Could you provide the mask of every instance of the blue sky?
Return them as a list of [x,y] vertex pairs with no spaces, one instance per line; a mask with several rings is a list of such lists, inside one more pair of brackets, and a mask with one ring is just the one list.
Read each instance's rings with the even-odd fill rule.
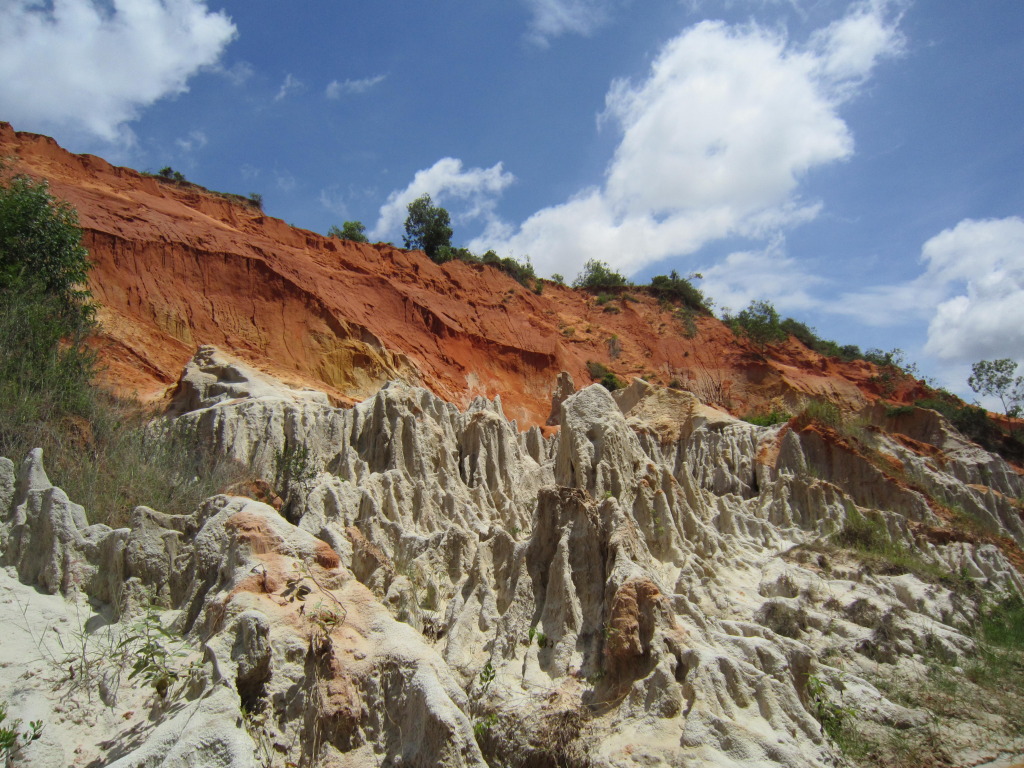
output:
[[540,274],[560,273],[571,279],[588,258],[599,258],[639,280],[673,269],[704,274],[700,286],[722,307],[737,309],[760,297],[839,342],[906,351],[924,373],[962,394],[970,363],[981,358],[1024,357],[1024,4],[1017,0],[954,3],[931,0],[395,0],[371,5],[322,0],[7,0],[0,8],[0,117],[20,129],[50,134],[68,148],[147,171],[170,165],[215,190],[263,194],[267,213],[318,232],[349,219],[365,222],[373,237],[400,243],[406,203],[426,191],[452,212],[456,244],[531,259]]

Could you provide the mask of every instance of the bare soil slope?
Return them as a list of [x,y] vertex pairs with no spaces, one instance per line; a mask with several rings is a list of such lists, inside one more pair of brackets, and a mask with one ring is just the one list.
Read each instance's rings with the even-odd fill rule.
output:
[[[393,377],[425,386],[447,400],[466,406],[476,395],[501,396],[505,413],[522,427],[544,423],[550,413],[552,384],[559,371],[570,371],[578,387],[589,382],[587,361],[600,361],[625,380],[637,375],[662,384],[677,383],[706,401],[740,414],[773,404],[793,408],[809,396],[825,396],[851,408],[880,396],[874,365],[824,358],[792,340],[762,354],[735,339],[730,330],[713,317],[697,317],[693,338],[672,311],[638,289],[631,299],[599,305],[591,294],[546,282],[540,296],[492,267],[462,263],[434,264],[420,252],[407,252],[384,244],[366,245],[324,237],[268,216],[239,196],[214,194],[192,184],[169,182],[110,164],[95,156],[70,154],[48,137],[13,130],[8,123],[0,123],[0,157],[13,158],[13,169],[49,181],[53,193],[75,205],[94,264],[90,286],[101,307],[103,354],[111,384],[149,399],[161,396],[199,345],[213,344],[292,384],[323,389],[340,405],[365,399]],[[899,403],[920,395],[910,382],[886,395]]]

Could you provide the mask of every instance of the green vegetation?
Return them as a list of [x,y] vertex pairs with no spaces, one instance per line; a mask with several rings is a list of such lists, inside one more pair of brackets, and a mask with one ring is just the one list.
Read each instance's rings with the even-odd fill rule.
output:
[[796,419],[796,427],[801,428],[809,424],[814,423],[838,430],[843,426],[843,418],[840,409],[833,403],[824,399],[813,399],[806,404]]
[[536,286],[539,282],[528,256],[524,264],[511,257],[500,258],[493,250],[489,250],[480,259],[481,263],[492,266],[507,274],[524,286],[529,287],[529,281],[534,281]]
[[676,271],[671,271],[668,276],[660,275],[652,278],[648,291],[657,298],[671,302],[679,302],[685,307],[697,312],[706,314],[710,313],[710,304],[702,292],[692,284],[691,279],[703,277],[698,273],[693,273],[687,278],[680,277]]
[[601,363],[596,361],[587,361],[587,368],[592,380],[597,381],[603,386],[610,391],[614,391],[625,387],[626,383],[612,372],[608,367]]
[[22,730],[22,721],[18,719],[12,720],[8,724],[4,724],[7,719],[7,704],[0,702],[0,756],[6,765],[9,758],[14,756],[24,747],[40,738],[42,734],[43,724],[40,720],[30,722],[28,729]]
[[441,248],[451,248],[451,240],[453,232],[450,225],[450,216],[448,211],[442,207],[434,205],[429,194],[425,194],[408,204],[408,215],[405,222],[404,248],[422,250],[432,259],[436,260]]
[[139,679],[152,687],[162,699],[168,698],[171,689],[189,670],[175,659],[186,655],[185,650],[174,650],[174,643],[181,643],[181,638],[163,627],[158,610],[151,604],[144,613],[122,637],[117,649],[123,664],[132,666],[128,676],[129,681]]
[[572,286],[594,292],[604,291],[624,288],[630,285],[629,281],[621,274],[611,269],[607,263],[596,259],[591,259],[586,262],[582,271],[573,281]]
[[137,403],[114,397],[91,384],[96,370],[96,356],[84,343],[97,329],[85,284],[89,268],[88,255],[81,245],[76,214],[69,206],[53,199],[44,183],[17,176],[0,181],[0,397],[6,406],[0,410],[0,454],[17,461],[35,447],[42,447],[50,477],[87,510],[91,521],[122,525],[134,507],[144,503],[166,512],[191,512],[203,499],[246,477],[234,464],[213,457],[186,429],[151,430],[147,425],[152,416]]
[[954,575],[946,568],[926,560],[914,551],[891,537],[884,523],[877,515],[861,514],[851,502],[846,509],[847,514],[844,528],[833,536],[833,541],[837,546],[855,552],[862,561],[876,572],[895,574],[910,573],[925,581],[933,583],[949,583]]
[[792,415],[783,410],[774,408],[767,411],[748,414],[742,417],[743,420],[754,425],[766,427],[789,421]]
[[175,182],[187,182],[186,177],[181,173],[168,166],[166,166],[156,173],[159,177],[165,180]]
[[365,233],[366,229],[362,222],[358,221],[346,221],[340,229],[335,225],[332,225],[327,232],[327,237],[334,237],[340,239],[363,243],[369,242]]
[[810,675],[807,682],[807,694],[814,715],[821,725],[823,732],[846,753],[851,739],[851,723],[858,713],[852,708],[843,706],[832,701],[828,686],[818,676]]
[[992,361],[980,361],[972,365],[972,373],[968,380],[968,384],[974,392],[999,399],[1005,415],[1015,418],[1021,415],[1024,404],[1024,376],[1013,377],[1018,367],[1014,361],[1005,358]]
[[787,336],[786,332],[782,329],[778,313],[770,302],[761,300],[751,301],[747,308],[735,315],[725,314],[724,321],[737,335],[746,338],[759,348],[763,350],[767,345],[786,340]]

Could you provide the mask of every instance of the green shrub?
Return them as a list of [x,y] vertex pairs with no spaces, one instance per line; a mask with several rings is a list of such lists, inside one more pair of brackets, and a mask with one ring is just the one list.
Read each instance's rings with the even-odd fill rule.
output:
[[602,363],[595,361],[588,361],[586,364],[587,370],[592,380],[599,380],[612,371]]
[[43,726],[42,721],[32,721],[27,729],[22,730],[22,720],[16,719],[5,724],[8,712],[6,703],[0,703],[0,756],[6,766],[8,758],[17,754],[25,746],[41,737]]
[[369,242],[365,233],[366,229],[362,222],[358,221],[346,221],[340,229],[336,225],[332,225],[327,232],[327,236],[350,241],[364,243]]
[[808,424],[815,423],[838,430],[842,425],[843,421],[841,412],[836,405],[827,400],[821,399],[814,399],[807,403],[797,418],[797,424],[802,427]]
[[116,398],[92,386],[96,356],[83,342],[97,328],[84,286],[89,266],[86,250],[81,246],[75,211],[50,197],[46,184],[15,176],[0,185],[0,403],[0,454],[17,462],[33,448],[43,448],[49,476],[76,502],[84,505],[91,521],[122,525],[134,507],[144,503],[166,512],[191,512],[202,500],[246,476],[237,467],[215,457],[184,429],[170,429],[154,432],[146,427],[152,416],[133,401]]
[[759,426],[767,427],[780,423],[786,422],[792,417],[789,413],[779,409],[773,409],[766,412],[748,414],[742,417],[744,421]]
[[157,174],[161,179],[179,183],[183,183],[187,181],[185,176],[180,172],[175,170],[168,165],[160,170]]
[[601,377],[600,384],[609,391],[615,391],[623,388],[627,385],[625,382],[613,373],[610,372]]
[[582,271],[573,281],[573,287],[593,291],[612,290],[629,286],[629,281],[621,274],[611,269],[607,263],[596,259],[591,259],[586,262]]
[[521,262],[511,257],[500,258],[493,250],[489,250],[481,258],[482,263],[496,268],[510,276],[522,285],[529,288],[531,282],[536,283],[537,277],[533,267],[527,256],[526,262]]
[[[665,301],[679,302],[692,310],[703,313],[711,313],[708,301],[702,292],[693,285],[688,278],[681,278],[674,269],[668,276],[660,275],[652,278],[648,291],[656,297]],[[701,277],[698,273],[689,277]]]
[[750,302],[750,305],[735,316],[726,315],[724,319],[736,335],[747,338],[758,347],[763,349],[768,344],[786,340],[787,336],[786,332],[782,329],[778,313],[769,302],[760,300]]

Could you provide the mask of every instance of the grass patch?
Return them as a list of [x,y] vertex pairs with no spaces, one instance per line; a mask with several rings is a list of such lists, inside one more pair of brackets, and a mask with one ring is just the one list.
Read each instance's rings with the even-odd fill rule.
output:
[[203,500],[251,478],[251,473],[236,463],[216,455],[182,424],[155,431],[147,426],[156,414],[133,400],[115,397],[99,389],[90,389],[88,395],[91,401],[84,415],[50,422],[43,421],[25,424],[13,441],[8,433],[4,454],[16,462],[35,447],[43,448],[45,465],[51,481],[65,491],[71,500],[85,508],[89,521],[119,527],[126,525],[134,508],[142,504],[170,514],[186,514],[195,510]]
[[765,427],[771,426],[788,421],[792,417],[789,413],[780,409],[773,409],[769,411],[757,413],[751,413],[742,417],[743,420],[754,425]]
[[911,573],[924,581],[949,584],[956,576],[943,566],[928,561],[909,548],[891,537],[883,522],[877,516],[862,514],[851,503],[846,508],[847,517],[844,528],[832,536],[836,546],[855,552],[864,563],[874,571],[894,575]]
[[842,413],[836,405],[826,400],[816,399],[808,402],[797,417],[796,426],[802,428],[813,423],[839,430],[843,423]]

